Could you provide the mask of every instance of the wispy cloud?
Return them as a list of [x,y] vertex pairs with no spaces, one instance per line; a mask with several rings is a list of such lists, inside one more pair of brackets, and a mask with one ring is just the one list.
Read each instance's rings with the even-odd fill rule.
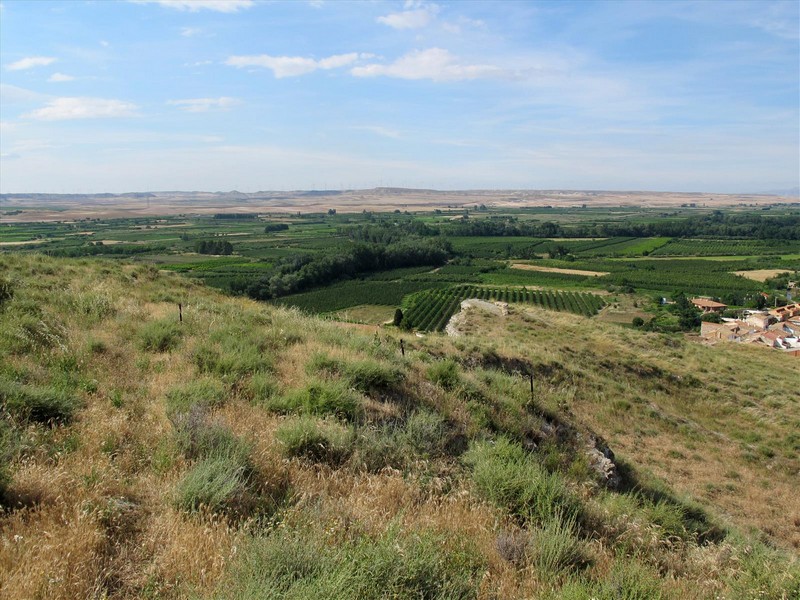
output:
[[57,72],[53,74],[48,78],[48,82],[65,82],[74,81],[76,78],[70,75]]
[[13,71],[22,70],[49,65],[57,61],[57,58],[52,57],[34,56],[24,58],[10,64],[6,68]]
[[231,56],[224,63],[228,65],[239,68],[258,67],[270,69],[276,78],[292,77],[304,75],[320,69],[327,70],[344,67],[352,64],[361,59],[369,59],[374,55],[361,53],[346,53],[348,54],[335,55],[318,60],[306,57],[290,56],[272,56],[264,54],[260,55]]
[[373,125],[354,126],[354,129],[368,131],[376,135],[393,139],[401,139],[402,135],[399,131],[389,128],[383,126]]
[[46,106],[28,113],[24,117],[38,120],[49,121],[83,119],[128,117],[136,115],[138,107],[132,103],[114,99],[109,99],[85,97],[60,97],[49,102]]
[[213,109],[217,109],[226,110],[233,106],[240,104],[240,101],[231,97],[221,97],[217,98],[199,98],[191,99],[171,100],[166,103],[175,106],[184,111],[198,113],[207,112]]
[[183,27],[181,30],[180,35],[184,37],[191,37],[196,36],[202,33],[204,31],[200,28],[192,27]]
[[486,64],[473,64],[465,63],[445,49],[437,48],[413,51],[388,64],[375,63],[352,68],[351,75],[358,77],[368,77],[385,76],[411,80],[428,79],[435,81],[448,81],[469,80],[489,78],[508,78],[514,76],[511,72],[498,66]]
[[240,10],[249,8],[255,5],[254,0],[128,0],[137,4],[157,4],[164,7],[183,11],[196,12],[202,10],[207,10],[225,13],[235,13]]
[[409,29],[416,29],[425,27],[435,18],[439,11],[438,5],[420,2],[406,1],[404,11],[392,13],[377,18],[378,22],[398,30]]

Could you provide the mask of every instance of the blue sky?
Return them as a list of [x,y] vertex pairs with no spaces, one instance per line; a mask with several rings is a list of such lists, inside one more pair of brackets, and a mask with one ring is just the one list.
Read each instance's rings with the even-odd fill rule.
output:
[[73,193],[172,190],[242,191],[393,186],[447,189],[491,188],[656,190],[742,192],[790,188],[800,185],[800,19],[798,2],[386,2],[217,0],[51,1],[1,0],[0,11],[0,191]]

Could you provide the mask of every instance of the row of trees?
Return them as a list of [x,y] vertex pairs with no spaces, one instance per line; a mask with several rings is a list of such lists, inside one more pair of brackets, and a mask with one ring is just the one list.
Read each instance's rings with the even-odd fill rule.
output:
[[213,255],[229,255],[233,253],[233,245],[226,240],[198,240],[195,245],[195,251],[200,254]]
[[445,264],[452,250],[447,242],[434,239],[421,240],[417,239],[385,245],[360,243],[337,254],[329,255],[304,255],[285,259],[279,263],[274,271],[252,283],[244,290],[250,297],[261,300],[270,299],[299,292],[313,287],[326,285],[341,280],[376,271],[425,265],[436,266]]
[[707,215],[671,221],[663,220],[646,223],[625,222],[578,225],[562,225],[550,222],[523,222],[513,217],[498,219],[468,220],[442,226],[441,233],[462,236],[519,236],[542,237],[705,237],[800,240],[800,216],[765,217],[751,214],[726,214],[719,210]]

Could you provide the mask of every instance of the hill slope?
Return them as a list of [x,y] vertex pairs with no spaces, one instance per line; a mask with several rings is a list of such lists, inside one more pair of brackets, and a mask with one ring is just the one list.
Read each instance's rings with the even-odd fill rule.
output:
[[800,515],[793,500],[797,490],[800,375],[775,354],[741,347],[707,349],[676,338],[647,334],[541,310],[514,308],[503,319],[474,312],[464,318],[461,337],[416,337],[383,330],[374,334],[241,299],[224,297],[189,280],[146,267],[107,262],[58,261],[38,256],[1,256],[0,261],[0,404],[0,493],[6,509],[0,517],[0,589],[6,597],[421,598],[794,598],[800,593]]

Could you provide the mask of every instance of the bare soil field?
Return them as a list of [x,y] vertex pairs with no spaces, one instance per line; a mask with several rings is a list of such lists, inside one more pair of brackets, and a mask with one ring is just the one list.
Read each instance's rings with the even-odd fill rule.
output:
[[655,207],[674,208],[683,205],[712,208],[742,205],[760,206],[798,203],[797,198],[767,195],[704,194],[698,193],[529,190],[481,190],[447,191],[388,188],[376,188],[371,190],[264,192],[251,193],[157,192],[147,194],[95,195],[3,194],[0,204],[5,214],[0,213],[0,219],[5,222],[62,221],[96,218],[119,218],[182,214],[247,213],[307,213],[324,212],[332,208],[340,212],[403,210],[418,211],[451,208],[467,208],[482,204],[497,208],[554,207],[560,208],[603,207]]
[[578,275],[582,275],[592,277],[599,277],[611,274],[608,272],[603,272],[574,269],[565,268],[547,267],[521,263],[512,263],[509,267],[516,269],[544,272]]
[[733,273],[759,282],[763,282],[769,279],[790,271],[786,269],[759,269],[761,270],[738,271]]

